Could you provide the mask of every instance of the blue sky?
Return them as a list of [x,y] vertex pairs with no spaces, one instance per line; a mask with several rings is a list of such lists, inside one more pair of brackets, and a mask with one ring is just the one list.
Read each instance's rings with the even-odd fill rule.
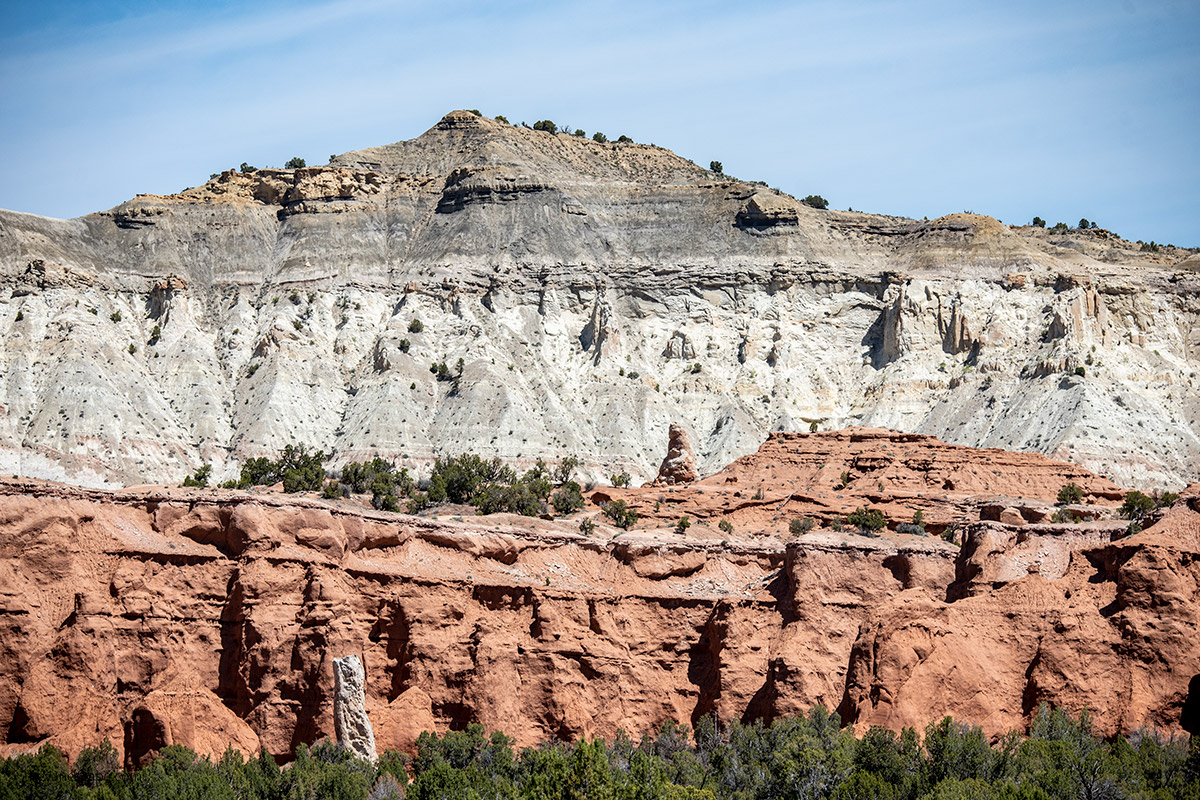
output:
[[921,218],[970,209],[1016,224],[1040,215],[1051,223],[1091,218],[1129,238],[1200,247],[1200,6],[1194,2],[817,2],[499,2],[346,0],[342,2],[48,2],[2,5],[0,17],[0,207],[64,218],[108,208],[138,193],[171,193],[240,163],[280,166],[294,154],[320,165],[332,154],[417,136],[453,108],[474,108],[515,121],[543,119],[666,146],[702,165],[720,159],[729,175],[765,181],[794,195],[821,194],[834,206]]

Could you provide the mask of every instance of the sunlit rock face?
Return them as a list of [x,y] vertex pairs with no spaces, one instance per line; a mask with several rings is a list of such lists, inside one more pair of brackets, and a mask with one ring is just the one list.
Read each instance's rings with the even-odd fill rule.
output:
[[810,208],[768,187],[713,174],[654,145],[600,143],[453,112],[417,139],[337,156],[325,167],[220,174],[203,186],[168,197],[140,196],[111,210],[65,221],[0,211],[0,471],[98,485],[175,481],[205,461],[224,479],[246,458],[298,443],[335,452],[335,463],[380,453],[420,468],[439,453],[470,451],[519,463],[576,454],[593,478],[627,470],[638,481],[655,477],[672,421],[688,430],[700,475],[756,448],[768,431],[869,425],[934,434],[949,442],[1040,452],[1075,462],[1128,486],[1177,488],[1200,476],[1200,399],[1195,376],[1200,354],[1200,259],[1191,251],[1146,252],[1106,232],[1011,228],[987,217],[961,214],[925,221]]

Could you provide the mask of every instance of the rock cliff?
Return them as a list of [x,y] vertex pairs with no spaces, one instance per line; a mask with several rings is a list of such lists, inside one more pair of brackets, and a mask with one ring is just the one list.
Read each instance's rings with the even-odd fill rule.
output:
[[[1040,456],[954,447],[914,434],[859,429],[826,433],[773,435],[758,452],[696,484],[597,491],[585,513],[598,523],[592,535],[580,534],[577,517],[550,521],[445,509],[425,518],[376,511],[353,499],[334,502],[262,492],[141,488],[112,492],[29,481],[0,482],[0,752],[11,754],[50,741],[72,752],[108,736],[131,764],[172,742],[219,754],[228,745],[287,757],[299,744],[335,734],[334,656],[353,655],[365,666],[365,705],[379,748],[411,747],[419,731],[477,723],[512,734],[519,744],[648,730],[667,718],[691,722],[710,711],[724,718],[769,719],[823,703],[857,725],[920,725],[948,713],[996,734],[1023,725],[1040,700],[1092,710],[1100,732],[1131,731],[1146,723],[1175,732],[1190,680],[1200,669],[1194,639],[1200,566],[1200,497],[1195,486],[1133,537],[1113,514],[1120,491],[1105,479]],[[839,511],[867,505],[887,510],[891,528],[869,537],[835,524]],[[1079,525],[1042,522],[1065,479],[1083,488]],[[632,532],[610,528],[595,507],[616,492],[646,514]],[[925,510],[928,528],[964,544],[896,530],[915,510]],[[805,532],[789,533],[789,519],[822,519]],[[695,520],[682,536],[674,522],[685,513]]]
[[[115,208],[68,221],[0,211],[0,472],[101,486],[177,480],[204,461],[226,478],[239,461],[295,442],[336,451],[339,460],[382,454],[420,467],[436,454],[471,450],[517,462],[574,453],[597,475],[626,470],[642,481],[654,478],[669,423],[681,421],[690,435],[701,475],[753,450],[768,431],[864,424],[934,434],[949,442],[1052,454],[1134,487],[1183,486],[1199,473],[1200,261],[1188,250],[1146,252],[1104,230],[1053,232],[962,213],[927,221],[810,208],[769,187],[708,172],[656,145],[600,143],[453,112],[417,139],[339,155],[324,167],[221,173],[204,185],[172,196],[139,196]],[[429,364],[462,358],[461,382],[438,381]]]

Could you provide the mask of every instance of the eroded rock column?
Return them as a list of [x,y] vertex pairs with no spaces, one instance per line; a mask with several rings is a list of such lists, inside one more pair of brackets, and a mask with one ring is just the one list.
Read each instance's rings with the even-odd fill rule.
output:
[[356,654],[344,657],[334,659],[335,688],[334,705],[335,729],[339,743],[358,757],[367,759],[373,763],[378,759],[372,726],[366,712],[364,690],[365,674],[362,662]]

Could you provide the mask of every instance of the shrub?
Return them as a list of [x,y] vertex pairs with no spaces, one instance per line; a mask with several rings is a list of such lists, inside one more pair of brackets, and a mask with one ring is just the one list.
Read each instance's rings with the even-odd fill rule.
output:
[[603,133],[598,131],[593,134],[592,139],[596,142],[604,144],[608,142],[608,137]]
[[690,526],[692,521],[685,515],[678,520],[674,530],[675,534],[683,536]]
[[340,482],[348,492],[356,494],[371,493],[373,508],[397,511],[399,497],[407,497],[413,494],[416,486],[407,469],[403,467],[397,469],[396,464],[375,456],[371,461],[361,462],[348,462],[341,470]]
[[255,167],[250,165],[246,162],[242,162],[239,168],[240,172],[244,174],[248,174],[252,173],[256,171]]
[[161,325],[155,324],[151,330],[149,339],[147,343],[149,346],[153,346],[157,344],[161,337]]
[[732,523],[728,519],[722,518],[718,524],[718,528],[722,531],[727,534],[732,534],[734,531],[734,527]]
[[212,468],[212,464],[204,464],[193,473],[185,477],[181,485],[184,487],[197,487],[202,488],[207,487],[211,476]]
[[111,775],[120,773],[121,767],[116,750],[106,736],[99,746],[83,748],[78,755],[73,772],[73,777],[78,784],[93,789],[97,787]]
[[115,323],[119,323],[122,319],[122,313],[118,310],[110,314],[110,320]]
[[329,479],[323,486],[321,494],[322,498],[327,499],[340,499],[343,495],[341,483],[335,479]]
[[793,536],[797,536],[805,534],[811,531],[815,528],[815,520],[809,516],[804,518],[795,518],[789,521],[789,531]]
[[1045,220],[1038,216],[1035,216],[1032,221],[1032,226],[1040,228],[1045,228],[1046,224]]
[[887,519],[883,512],[877,509],[870,509],[861,507],[847,515],[847,522],[857,527],[861,533],[872,534],[886,527]]
[[252,458],[243,463],[239,478],[231,487],[244,489],[252,486],[273,484],[281,481],[285,492],[314,491],[321,489],[326,476],[323,465],[329,456],[322,451],[310,453],[304,445],[292,445],[288,444],[280,454],[279,458],[274,460],[264,457]]
[[299,157],[293,157],[285,163],[285,168],[290,169],[301,169],[306,167],[306,163],[304,159]]
[[558,464],[553,471],[553,477],[556,484],[562,485],[571,480],[574,472],[580,464],[580,460],[574,456],[567,456],[560,459]]
[[603,512],[616,526],[626,530],[630,529],[636,522],[638,518],[638,514],[627,506],[629,505],[623,500],[615,500],[603,504],[601,507]]
[[134,355],[137,351],[137,347],[134,343],[130,343],[127,348],[130,355]]
[[428,491],[429,499],[433,502],[467,503],[482,485],[488,483],[512,484],[516,479],[516,474],[512,469],[504,465],[499,458],[486,459],[474,454],[465,454],[455,457],[437,457],[432,471]]
[[13,321],[18,322],[23,321],[24,317],[23,310],[18,310]]
[[899,523],[896,529],[897,533],[908,535],[925,535],[925,530],[923,527],[915,525],[911,523]]
[[619,474],[613,474],[610,479],[611,485],[615,487],[629,487],[631,479],[629,472],[623,472]]
[[589,517],[588,517],[581,520],[579,524],[579,529],[580,533],[586,536],[591,536],[595,531],[595,522]]
[[1074,504],[1082,502],[1083,496],[1082,488],[1073,482],[1069,482],[1061,487],[1057,495],[1057,503],[1060,505]]
[[923,510],[919,509],[914,512],[911,525],[912,524],[919,527],[924,531],[924,517]]
[[1133,490],[1127,493],[1120,510],[1121,515],[1126,519],[1139,522],[1149,513],[1155,509],[1156,504],[1153,498],[1137,490]]
[[563,483],[561,487],[551,494],[550,503],[558,514],[567,514],[582,510],[584,502],[580,485],[572,480]]
[[413,318],[408,327],[408,331],[412,333],[421,333],[424,329],[424,323],[418,318]]
[[850,471],[843,471],[840,476],[840,483],[834,487],[836,489],[843,489],[847,487],[851,479]]
[[719,161],[714,160],[710,162],[709,170],[717,174],[723,174],[723,164]]
[[1063,524],[1075,524],[1082,521],[1082,517],[1069,511],[1067,508],[1059,508],[1051,517],[1052,522]]
[[809,423],[809,432],[814,433],[818,431],[818,424],[815,420]]
[[573,135],[577,137],[583,138],[587,136],[583,129],[576,129]]
[[1069,229],[1066,223],[1059,221],[1061,222],[1056,223],[1052,230],[1063,232],[1067,231]]
[[619,136],[617,143],[633,143],[632,139],[626,135],[623,134]]
[[533,128],[535,130],[548,132],[552,134],[557,133],[558,129],[557,125],[552,120],[539,120],[534,123]]
[[1076,367],[1074,371],[1074,375],[1081,377],[1086,377],[1086,371],[1085,367],[1081,365]]
[[410,352],[411,344],[410,340],[406,338],[401,338],[398,343],[398,347],[402,353],[406,353]]
[[497,121],[502,122],[506,124],[511,124],[507,118],[503,115],[497,115],[493,118]]
[[823,210],[828,208],[828,201],[820,195],[809,195],[802,199],[802,203],[813,208]]
[[1081,230],[1086,230],[1092,226],[1086,218],[1081,218],[1077,227]]
[[477,117],[483,117],[482,113],[477,109],[466,109],[467,112]]

